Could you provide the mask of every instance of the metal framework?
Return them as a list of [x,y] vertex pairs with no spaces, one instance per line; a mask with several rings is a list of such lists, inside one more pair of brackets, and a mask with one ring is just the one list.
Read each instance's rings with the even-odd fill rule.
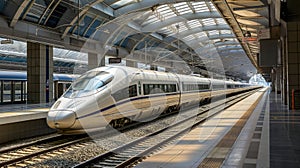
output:
[[[232,71],[231,74],[239,78],[249,78],[249,72],[255,73],[257,68],[256,60],[256,56],[259,51],[258,43],[245,43],[245,32],[249,31],[253,37],[257,38],[257,30],[264,28],[268,28],[268,4],[267,0],[180,0],[42,0],[36,1],[25,0],[23,1],[4,1],[0,3],[1,17],[7,20],[9,27],[1,32],[8,32],[15,28],[19,30],[23,29],[22,25],[28,25],[28,27],[36,27],[36,35],[40,29],[44,32],[44,38],[37,38],[37,41],[44,42],[40,40],[45,38],[45,42],[61,40],[60,46],[64,44],[66,48],[73,45],[83,43],[80,41],[92,41],[103,45],[102,47],[110,46],[119,49],[123,49],[132,54],[139,50],[146,51],[146,47],[151,48],[160,47],[182,56],[182,59],[188,62],[198,60],[201,56],[202,62],[192,62],[192,66],[199,65],[203,65],[203,62],[211,62],[217,54],[223,62],[226,73],[233,66],[243,64],[245,68]],[[233,54],[239,54],[239,59],[224,59],[229,57]],[[60,39],[54,38],[53,34],[60,34]],[[70,59],[78,59],[78,57],[69,55]],[[28,33],[33,39],[34,31]],[[15,37],[21,40],[25,36]],[[87,60],[87,57],[81,60]]]

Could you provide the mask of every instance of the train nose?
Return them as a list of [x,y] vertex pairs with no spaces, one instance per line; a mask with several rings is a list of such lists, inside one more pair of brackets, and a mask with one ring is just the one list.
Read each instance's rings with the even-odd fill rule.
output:
[[69,128],[74,124],[76,119],[76,115],[75,112],[71,111],[49,111],[47,119],[47,123],[49,127],[56,129],[64,129]]

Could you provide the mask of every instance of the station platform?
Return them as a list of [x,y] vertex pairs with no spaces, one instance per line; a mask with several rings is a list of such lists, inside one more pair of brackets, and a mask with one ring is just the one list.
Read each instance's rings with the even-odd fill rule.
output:
[[269,91],[269,89],[265,88],[250,96],[237,104],[230,107],[223,112],[211,118],[178,140],[174,145],[171,145],[164,150],[156,153],[142,161],[137,167],[148,168],[152,168],[157,167],[161,168],[204,167],[226,167],[224,168],[241,167],[248,168],[261,167],[265,168],[270,167],[274,168],[285,167],[299,167],[300,149],[300,111],[290,111],[287,106],[282,105],[279,95]]
[[34,136],[47,134],[55,131],[47,127],[46,121],[46,117],[49,110],[51,104],[11,104],[7,105],[0,105],[0,143],[4,143],[20,139],[27,138]]
[[52,104],[11,104],[7,105],[0,105],[0,125],[1,125],[14,122],[18,122],[35,119],[41,118],[45,118],[47,116],[47,112],[48,112],[51,105]]

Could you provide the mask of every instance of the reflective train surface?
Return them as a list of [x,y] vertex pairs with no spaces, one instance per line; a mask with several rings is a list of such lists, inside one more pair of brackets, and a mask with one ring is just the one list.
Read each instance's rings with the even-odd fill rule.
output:
[[101,67],[88,71],[74,81],[67,91],[55,102],[48,113],[47,122],[50,127],[58,130],[63,133],[82,133],[96,130],[100,128],[104,128],[110,125],[114,127],[121,127],[126,123],[132,121],[145,121],[153,119],[165,111],[178,109],[182,107],[209,101],[214,96],[226,95],[240,92],[246,90],[257,88],[246,83],[223,81],[221,80],[202,78],[195,76],[153,71],[119,66],[107,66]]
[[[0,104],[22,103],[25,103],[27,99],[27,74],[26,72],[16,71],[10,71],[0,70]],[[72,81],[77,77],[76,75],[60,74],[55,74],[53,75],[54,87],[54,93],[53,98],[56,100],[62,95],[65,90],[70,86]]]

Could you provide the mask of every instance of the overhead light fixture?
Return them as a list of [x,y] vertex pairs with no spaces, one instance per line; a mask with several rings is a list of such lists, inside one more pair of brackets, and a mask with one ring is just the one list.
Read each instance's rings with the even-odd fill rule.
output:
[[246,37],[251,37],[251,32],[249,31],[245,31],[247,32],[243,35]]
[[12,39],[3,39],[5,40],[1,40],[1,44],[13,44],[14,43]]

